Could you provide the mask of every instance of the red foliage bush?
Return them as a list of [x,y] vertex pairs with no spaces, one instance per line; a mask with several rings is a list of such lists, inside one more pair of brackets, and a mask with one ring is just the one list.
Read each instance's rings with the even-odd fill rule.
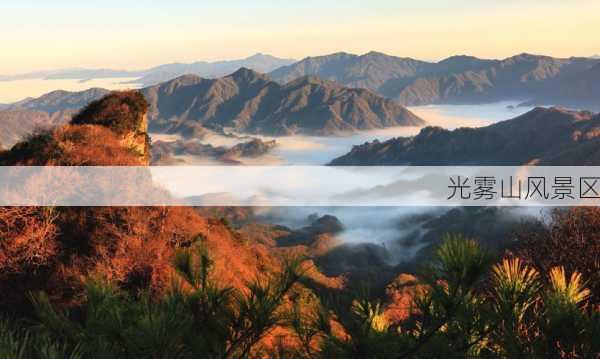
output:
[[0,279],[29,272],[35,272],[39,268],[48,264],[56,254],[58,250],[56,239],[58,229],[55,223],[56,212],[50,208],[30,207],[0,207]]
[[133,166],[143,164],[144,159],[139,154],[124,146],[120,137],[108,128],[91,125],[76,126],[72,125],[66,125],[51,132],[49,131],[37,134],[22,142],[17,144],[0,158],[0,163],[4,165],[26,165],[87,166]]
[[63,156],[58,162],[62,164],[85,166],[131,166],[140,165],[141,160],[139,155],[123,145],[119,136],[107,128],[98,126],[88,125],[82,126],[64,126],[55,131],[54,136],[61,145]]

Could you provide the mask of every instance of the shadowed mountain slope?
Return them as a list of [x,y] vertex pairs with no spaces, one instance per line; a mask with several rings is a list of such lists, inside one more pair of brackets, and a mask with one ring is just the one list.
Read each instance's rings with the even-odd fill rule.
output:
[[600,111],[600,63],[587,70],[573,74],[563,79],[559,85],[548,88],[544,92],[528,103],[536,105],[558,105],[579,108],[584,107],[593,111]]
[[[149,104],[149,125],[153,132],[177,133],[190,136],[206,128],[216,130],[231,128],[241,132],[276,135],[298,133],[322,135],[334,135],[358,130],[382,128],[394,126],[421,126],[424,121],[400,105],[367,90],[346,88],[329,81],[324,81],[314,77],[304,77],[283,85],[273,82],[268,76],[243,68],[228,76],[216,79],[206,79],[191,74],[141,90]],[[9,146],[38,127],[49,127],[67,123],[78,109],[107,94],[107,90],[91,89],[80,92],[55,91],[37,98],[28,99],[11,105],[0,111],[1,142]]]
[[585,58],[577,58],[561,59],[544,56],[521,54],[499,61],[491,62],[488,66],[457,72],[443,73],[439,75],[430,75],[418,77],[395,88],[385,88],[386,95],[395,99],[404,104],[419,105],[434,103],[475,103],[494,102],[504,100],[513,100],[530,99],[541,93],[557,86],[562,86],[562,80],[574,74],[586,71],[598,61]]
[[241,132],[281,135],[296,133],[324,135],[338,134],[358,130],[380,128],[395,126],[419,126],[425,122],[403,107],[392,101],[381,97],[367,90],[346,88],[332,82],[321,80],[315,77],[303,77],[284,85],[274,82],[267,76],[248,69],[240,69],[232,75],[218,79],[205,79],[195,76],[189,75],[143,90],[150,105],[149,117],[152,128],[156,131],[189,135],[201,128],[217,129],[232,128]]
[[585,111],[578,112],[557,108],[537,108],[529,112],[513,119],[480,128],[461,128],[451,131],[436,127],[425,127],[417,136],[408,138],[396,138],[383,142],[375,141],[356,146],[348,153],[332,161],[330,165],[512,165],[534,164],[541,165],[590,165],[600,163],[600,116]]

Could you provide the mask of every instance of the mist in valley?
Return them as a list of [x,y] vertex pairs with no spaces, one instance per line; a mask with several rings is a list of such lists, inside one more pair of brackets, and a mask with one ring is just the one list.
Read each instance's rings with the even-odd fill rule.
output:
[[[427,248],[435,244],[435,237],[441,237],[442,233],[460,231],[464,229],[475,228],[468,234],[487,237],[478,238],[492,246],[497,245],[493,241],[510,240],[502,237],[509,236],[512,226],[539,218],[542,212],[537,208],[527,208],[477,209],[418,207],[255,207],[254,214],[260,222],[285,226],[297,230],[311,225],[311,221],[326,215],[335,216],[344,227],[340,232],[332,234],[336,239],[336,245],[339,251],[356,257],[367,256],[391,266],[412,261],[427,252]],[[333,159],[348,152],[352,146],[377,139],[381,141],[396,137],[415,136],[421,129],[417,127],[395,127],[386,129],[361,132],[342,137],[296,136],[275,137],[259,136],[227,136],[210,132],[197,141],[215,146],[230,147],[254,137],[263,140],[275,140],[278,144],[271,152],[257,158],[239,160],[244,165],[258,166],[271,165],[324,165]],[[515,117],[529,111],[531,107],[519,107],[516,101],[479,105],[436,105],[412,107],[411,111],[423,118],[431,125],[452,129],[460,127],[479,127]],[[187,157],[182,158],[188,164],[219,165],[218,161]],[[177,136],[157,135],[153,139],[167,141],[181,139]],[[495,222],[495,227],[487,222],[491,221]],[[340,268],[350,268],[340,264]]]
[[[350,151],[352,146],[375,140],[384,141],[397,137],[409,137],[418,134],[421,127],[396,127],[358,132],[344,136],[305,136],[301,135],[276,137],[253,135],[232,135],[228,136],[208,131],[203,137],[191,140],[215,146],[221,146],[230,147],[253,138],[258,138],[265,141],[275,140],[278,144],[272,151],[258,158],[243,158],[239,161],[245,165],[325,165],[333,159]],[[505,101],[496,103],[476,105],[434,105],[410,107],[410,110],[425,120],[429,125],[452,129],[463,127],[480,127],[516,117],[532,109],[527,106],[519,106],[519,102],[511,101]],[[182,138],[176,135],[151,134],[152,140],[174,141]],[[214,163],[205,159],[196,159],[188,156],[184,158],[188,165]]]

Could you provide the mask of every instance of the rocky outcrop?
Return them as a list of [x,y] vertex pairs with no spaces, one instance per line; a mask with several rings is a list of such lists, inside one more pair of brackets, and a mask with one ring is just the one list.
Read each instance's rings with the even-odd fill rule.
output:
[[76,125],[98,125],[106,127],[110,129],[120,137],[123,147],[138,155],[144,164],[148,164],[150,157],[150,139],[148,135],[148,120],[147,113],[148,105],[141,93],[136,91],[125,91],[121,92],[114,92],[97,100],[93,101],[71,119],[71,124]]
[[137,92],[129,91],[127,92],[115,92],[91,103],[75,116],[70,124],[52,129],[41,131],[18,143],[0,156],[0,163],[7,165],[123,165],[148,165],[150,156],[150,142],[147,132],[148,125],[146,113],[147,105],[142,95]]

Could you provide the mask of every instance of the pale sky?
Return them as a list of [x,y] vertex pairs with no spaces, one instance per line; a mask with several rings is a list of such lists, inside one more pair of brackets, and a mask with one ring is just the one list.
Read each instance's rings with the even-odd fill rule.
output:
[[564,57],[571,56],[589,56],[600,52],[600,0],[368,0],[300,0],[296,1],[252,0],[172,0],[166,1],[134,0],[18,0],[0,0],[0,34],[2,49],[0,60],[0,74],[10,74],[41,70],[71,67],[138,69],[171,62],[186,62],[242,58],[260,52],[282,57],[300,58],[342,51],[361,54],[373,50],[395,55],[434,60],[457,54],[469,54],[486,58],[501,58],[524,52]]

